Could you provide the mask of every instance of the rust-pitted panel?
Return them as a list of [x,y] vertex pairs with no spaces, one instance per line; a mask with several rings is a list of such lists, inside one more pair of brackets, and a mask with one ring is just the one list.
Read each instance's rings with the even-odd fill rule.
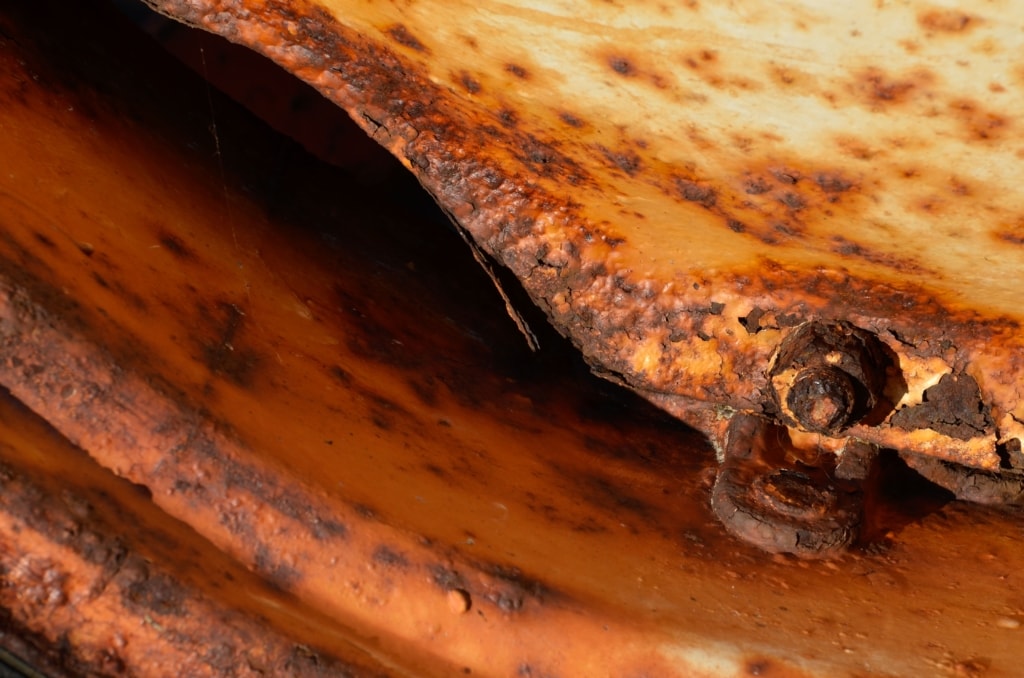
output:
[[890,418],[848,431],[859,439],[991,470],[1000,466],[995,444],[1019,438],[1024,410],[1016,391],[1022,345],[1016,273],[1020,267],[1019,132],[1024,80],[1017,62],[1024,19],[1010,7],[937,8],[922,1],[892,5],[861,1],[837,7],[804,2],[731,5],[713,2],[681,4],[509,3],[488,7],[450,2],[378,3],[339,0],[239,3],[150,1],[163,12],[256,48],[313,84],[405,162],[479,244],[514,271],[537,302],[593,363],[677,415],[694,420],[697,402],[773,415],[766,374],[777,346],[796,326],[809,321],[843,320],[873,333],[892,352],[902,380],[890,414],[919,403],[923,392],[947,373],[977,380],[989,424],[965,441],[925,422],[909,430]]

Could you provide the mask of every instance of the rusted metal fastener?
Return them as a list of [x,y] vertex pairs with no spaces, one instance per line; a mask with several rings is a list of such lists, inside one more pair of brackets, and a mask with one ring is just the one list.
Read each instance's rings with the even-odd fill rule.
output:
[[845,322],[808,322],[789,335],[780,346],[769,370],[769,376],[775,400],[783,423],[811,432],[835,436],[851,426],[864,420],[884,406],[887,370],[892,364],[882,343],[871,333]]
[[857,537],[863,516],[864,496],[864,481],[874,450],[868,446],[850,451],[857,458],[844,473],[837,473],[835,456],[829,454],[823,455],[822,464],[814,467],[798,460],[805,455],[793,449],[787,428],[748,414],[736,414],[731,421],[726,435],[724,460],[712,492],[712,508],[728,530],[740,538],[767,551],[791,553],[806,558],[828,557],[844,550]]

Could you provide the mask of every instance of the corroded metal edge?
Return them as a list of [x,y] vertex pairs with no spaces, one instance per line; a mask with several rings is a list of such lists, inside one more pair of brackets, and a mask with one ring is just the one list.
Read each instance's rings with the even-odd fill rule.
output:
[[[482,111],[466,104],[463,95],[433,81],[424,64],[431,52],[401,24],[381,29],[380,35],[361,34],[339,22],[326,9],[310,2],[165,2],[150,0],[150,4],[171,16],[218,33],[264,53],[344,107],[367,132],[401,158],[461,226],[488,252],[511,269],[561,332],[572,338],[599,372],[628,385],[663,408],[708,430],[713,416],[702,410],[715,407],[773,414],[766,373],[779,340],[802,322],[842,318],[877,335],[896,357],[907,382],[901,402],[913,406],[938,375],[965,373],[976,379],[993,424],[966,440],[926,428],[906,430],[888,422],[851,428],[849,435],[884,446],[915,451],[991,471],[1000,465],[995,446],[1024,434],[1015,386],[1024,346],[1017,319],[955,307],[920,285],[891,279],[879,282],[840,270],[794,270],[765,255],[745,269],[714,273],[713,279],[671,280],[642,276],[616,265],[616,251],[632,246],[606,225],[592,221],[572,198],[573,191],[600,189],[572,156],[559,153],[557,142],[518,128],[502,111]],[[794,175],[819,177],[810,189],[815,200],[837,199],[835,193],[855,189],[853,182],[833,173],[795,167]],[[680,200],[720,216],[712,189],[687,177],[675,177]]]
[[[220,676],[224,675],[375,676],[397,675],[357,647],[333,641],[327,654],[308,645],[331,635],[288,637],[309,622],[282,629],[273,602],[260,612],[259,604],[242,610],[224,599],[273,600],[281,595],[195,536],[187,526],[167,518],[127,481],[117,479],[53,432],[33,414],[6,394],[0,395],[0,540],[5,545],[0,551],[2,625],[7,635],[20,640],[13,648],[47,671],[70,675]],[[223,596],[216,591],[220,586],[246,592],[240,596]],[[325,630],[332,624],[319,620]]]

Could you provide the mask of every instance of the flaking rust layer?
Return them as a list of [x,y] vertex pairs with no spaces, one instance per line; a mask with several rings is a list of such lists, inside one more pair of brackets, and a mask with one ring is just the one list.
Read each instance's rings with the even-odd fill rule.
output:
[[[1015,63],[1024,18],[1011,10],[936,8],[918,1],[891,7],[861,1],[836,8],[801,2],[726,5],[691,2],[670,8],[646,1],[623,8],[601,3],[506,4],[482,9],[470,3],[256,2],[146,0],[159,11],[256,49],[315,86],[404,162],[480,247],[513,271],[560,331],[572,339],[599,373],[627,385],[667,410],[711,432],[717,408],[775,415],[767,372],[780,341],[805,322],[842,320],[875,334],[893,356],[892,403],[885,420],[851,427],[848,436],[988,470],[999,468],[998,446],[1022,437],[1024,410],[1017,389],[1022,343],[1015,276],[1021,264],[1023,198],[1016,188],[1024,74]],[[938,419],[957,422],[983,410],[982,428],[948,428],[893,415],[928,401],[925,392],[947,374],[978,386],[961,401],[946,403]]]

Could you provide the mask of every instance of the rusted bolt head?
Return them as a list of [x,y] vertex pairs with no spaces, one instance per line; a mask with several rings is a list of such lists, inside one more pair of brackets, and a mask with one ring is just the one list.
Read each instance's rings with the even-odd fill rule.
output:
[[812,432],[834,436],[860,421],[883,402],[887,368],[891,363],[880,341],[873,334],[844,322],[810,322],[800,327],[785,339],[778,351],[769,372],[772,389],[783,423]]
[[856,385],[850,375],[840,369],[830,366],[805,368],[797,374],[786,396],[786,403],[790,413],[802,427],[809,431],[830,434],[841,431],[853,423],[857,412],[858,401]]
[[799,462],[790,462],[794,449],[786,428],[752,415],[739,413],[733,417],[726,432],[724,458],[712,491],[712,508],[725,527],[736,536],[767,551],[792,553],[805,558],[827,557],[843,550],[855,539],[863,516],[863,497],[861,481],[846,481],[836,478],[827,467],[812,467]]

